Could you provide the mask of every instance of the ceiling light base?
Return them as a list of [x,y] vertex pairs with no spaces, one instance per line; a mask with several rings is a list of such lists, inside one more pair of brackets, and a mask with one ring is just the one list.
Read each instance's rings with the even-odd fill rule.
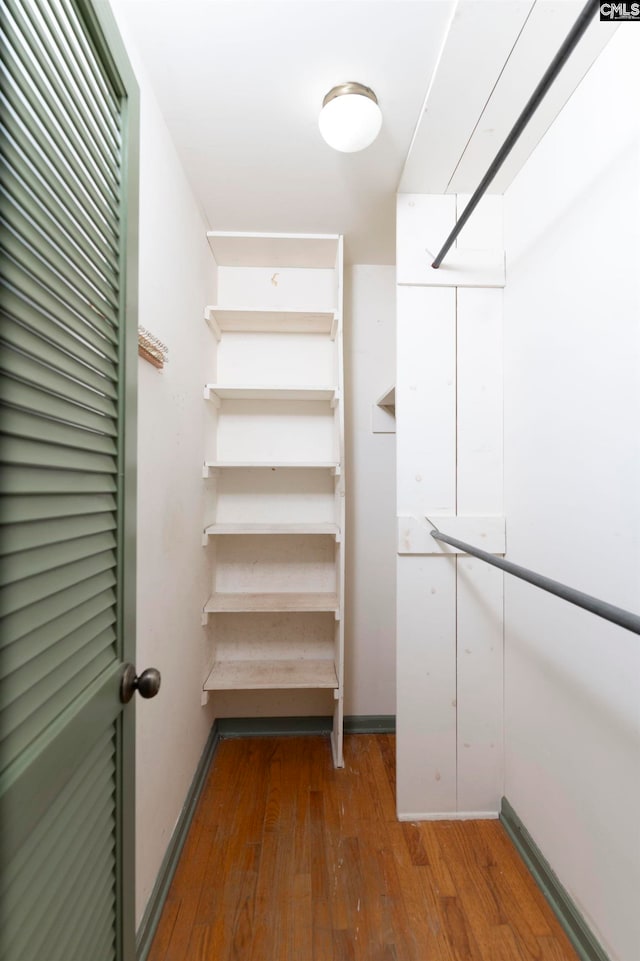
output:
[[376,138],[382,126],[382,116],[375,93],[371,88],[356,82],[346,82],[333,87],[324,97],[319,120],[320,132],[327,143],[335,149],[342,152],[355,152],[367,148]]

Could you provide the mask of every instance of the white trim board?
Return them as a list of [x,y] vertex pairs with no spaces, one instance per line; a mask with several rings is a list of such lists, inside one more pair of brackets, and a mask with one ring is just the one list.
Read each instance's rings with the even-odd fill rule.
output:
[[[434,515],[432,519],[442,533],[466,542],[490,553],[504,554],[506,550],[505,518],[501,515],[489,516]],[[432,526],[426,517],[398,516],[397,554],[441,555],[464,554],[463,550],[448,545],[431,537]]]
[[[447,253],[440,267],[434,269],[431,264],[438,251],[423,250],[408,266],[408,270],[399,274],[398,281],[399,285],[412,285],[442,287],[504,288],[506,282],[505,254],[502,250],[492,251],[463,249],[452,247]],[[446,241],[446,235],[442,237],[441,244]]]
[[399,822],[427,821],[432,821],[449,820],[453,821],[476,820],[498,820],[501,812],[495,811],[447,811],[445,812],[414,812],[397,814]]

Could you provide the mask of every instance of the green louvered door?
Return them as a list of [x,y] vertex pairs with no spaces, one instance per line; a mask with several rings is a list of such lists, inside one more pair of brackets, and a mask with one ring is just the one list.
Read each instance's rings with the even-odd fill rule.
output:
[[4,961],[133,961],[133,702],[123,709],[119,695],[123,663],[133,659],[135,594],[135,465],[136,266],[137,94],[115,36],[105,45],[103,27],[110,30],[108,11],[82,0],[2,0],[2,202],[1,206],[2,286],[0,419],[2,464],[1,489],[0,810],[0,958]]

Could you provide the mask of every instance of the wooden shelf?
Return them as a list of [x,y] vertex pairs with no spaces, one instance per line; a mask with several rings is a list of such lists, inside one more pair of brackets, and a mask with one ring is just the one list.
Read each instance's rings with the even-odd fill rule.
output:
[[273,462],[231,461],[227,462],[213,461],[207,461],[204,465],[205,471],[219,469],[269,469],[273,470],[280,469],[314,469],[331,470],[335,473],[339,473],[340,467],[339,462]]
[[289,689],[337,689],[338,683],[334,662],[330,660],[317,660],[294,659],[284,660],[220,661],[216,663],[204,684],[204,690],[266,690]]
[[229,613],[248,612],[265,613],[288,612],[337,612],[339,608],[338,599],[336,593],[300,593],[296,592],[276,593],[238,593],[213,593],[204,608],[204,613]]
[[337,317],[335,311],[309,311],[294,309],[261,309],[237,307],[224,307],[213,305],[205,308],[205,319],[219,341],[223,332],[274,333],[317,333],[330,335],[335,340],[337,325]]
[[[249,233],[210,230],[207,234],[214,267],[210,304],[204,308],[204,319],[218,343],[209,338],[210,363],[203,381],[208,431],[202,473],[206,483],[202,541],[212,566],[209,597],[201,612],[203,626],[213,619],[215,629],[210,632],[212,669],[203,686],[202,703],[215,691],[246,691],[245,698],[257,697],[255,711],[262,709],[258,691],[280,691],[278,698],[287,709],[293,689],[327,689],[334,703],[332,745],[335,765],[343,767],[342,746],[344,636],[345,516],[342,318],[343,240],[340,235]],[[295,710],[308,699],[315,710],[314,697],[295,697]]]
[[328,535],[338,538],[340,533],[338,525],[331,523],[250,523],[217,523],[207,527],[204,532],[205,536],[226,535]]
[[226,399],[245,400],[301,400],[330,402],[334,405],[338,397],[338,389],[334,387],[262,387],[245,385],[230,385],[206,384],[204,390],[204,398],[222,400]]
[[209,231],[207,238],[217,266],[246,267],[277,267],[335,269],[340,239],[338,235],[252,233],[220,231]]

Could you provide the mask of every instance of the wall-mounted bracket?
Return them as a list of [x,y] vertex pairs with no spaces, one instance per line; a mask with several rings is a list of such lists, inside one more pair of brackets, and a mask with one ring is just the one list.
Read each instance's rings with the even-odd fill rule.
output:
[[218,342],[221,340],[221,330],[215,317],[214,312],[212,307],[209,306],[205,308],[204,314],[204,318],[212,331]]
[[396,433],[395,387],[395,385],[386,391],[375,403],[372,408],[372,433]]

